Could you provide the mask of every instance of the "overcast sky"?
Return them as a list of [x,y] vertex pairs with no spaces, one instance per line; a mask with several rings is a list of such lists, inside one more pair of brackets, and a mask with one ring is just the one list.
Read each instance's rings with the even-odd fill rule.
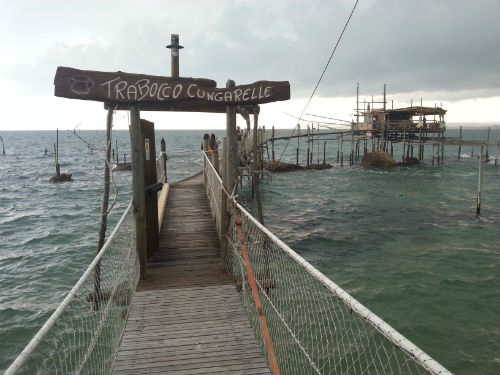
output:
[[[0,34],[1,42],[0,77],[3,114],[0,130],[72,128],[81,122],[83,128],[104,128],[105,116],[102,104],[53,97],[53,79],[58,65],[83,69],[165,75],[170,76],[170,51],[165,48],[173,32],[181,35],[180,76],[215,79],[221,88],[230,77],[240,85],[262,80],[290,81],[292,100],[262,105],[260,122],[267,126],[294,127],[296,119],[283,113],[299,116],[312,92],[356,0],[304,1],[281,0],[257,1],[169,1],[76,1],[0,0]],[[409,105],[411,100],[431,106],[442,104],[448,111],[447,122],[500,121],[500,0],[360,0],[349,25],[317,92],[306,112],[350,120],[355,106],[356,81],[360,84],[360,98],[370,100],[372,95],[381,96],[386,82],[388,97],[397,105]],[[142,117],[152,119],[159,127],[168,128],[225,126],[224,115],[208,115],[143,113]]]

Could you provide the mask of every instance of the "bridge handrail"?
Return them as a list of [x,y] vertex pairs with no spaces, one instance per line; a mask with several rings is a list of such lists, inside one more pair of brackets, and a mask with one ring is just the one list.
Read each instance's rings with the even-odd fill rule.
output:
[[[83,286],[88,279],[95,275],[96,269],[105,255],[108,255],[109,249],[112,245],[127,217],[131,212],[132,203],[130,203],[107,240],[100,251],[93,260],[81,277],[50,317],[44,324],[14,361],[5,371],[4,375],[15,375],[26,363],[30,359],[51,330],[65,312],[70,304],[74,301]],[[83,367],[90,355],[96,340],[92,340],[94,341],[87,350],[79,365],[79,370]],[[64,373],[68,371],[60,368],[60,372],[56,369],[51,369],[49,373]],[[138,281],[138,271],[136,271],[136,278]],[[44,364],[43,363],[44,370],[48,370]],[[102,330],[102,323],[98,324]],[[117,284],[113,285],[116,291]],[[132,253],[136,255],[135,248]],[[125,298],[131,299],[131,295]],[[79,373],[80,371],[75,371],[75,373]],[[133,289],[135,292],[135,285]]]
[[[232,201],[238,212],[242,215],[259,231],[272,242],[292,260],[334,295],[340,299],[350,310],[359,316],[384,337],[430,374],[441,375],[452,375],[449,371],[375,314],[363,305],[343,289],[323,274],[271,232],[256,219],[240,204],[232,196]],[[222,186],[222,181],[211,164],[209,158],[204,154],[205,162],[204,173],[211,175],[206,177],[208,182],[206,186],[209,201],[215,196],[212,190],[217,188],[221,193],[221,199],[230,195]],[[311,369],[319,373],[319,368],[314,364],[309,355],[290,328],[286,321],[283,321],[284,325],[299,346],[302,353],[311,363]],[[231,227],[228,232],[228,242],[232,244],[234,251],[238,245],[238,241],[231,241]],[[263,296],[267,296],[266,287],[258,283],[260,289]],[[276,310],[279,319],[283,320],[282,314],[273,306],[272,301],[268,298],[272,308]],[[265,247],[266,240],[260,237],[257,242],[261,243],[261,247]],[[212,212],[216,220],[221,217],[218,212]],[[220,207],[220,202],[214,205],[210,204],[211,209]],[[236,225],[234,216],[230,227]],[[219,186],[215,186],[214,181],[219,183]],[[230,265],[229,270],[234,271]],[[247,236],[252,236],[248,231]],[[242,271],[240,277],[244,277]],[[400,371],[402,366],[398,365]]]

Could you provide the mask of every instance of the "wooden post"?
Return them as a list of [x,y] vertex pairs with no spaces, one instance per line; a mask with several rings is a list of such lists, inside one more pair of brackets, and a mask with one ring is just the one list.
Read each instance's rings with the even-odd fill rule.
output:
[[256,136],[258,132],[258,111],[254,111],[254,139],[253,150],[254,154],[253,163],[253,173],[252,173],[254,193],[255,198],[257,207],[257,217],[260,223],[264,224],[263,218],[262,203],[260,195],[259,182],[260,156],[259,158],[258,146]]
[[[223,181],[224,187],[229,194],[231,194],[237,183],[237,167],[239,162],[238,157],[238,144],[236,128],[236,106],[226,106],[226,132],[225,151],[226,155],[224,177]],[[226,266],[230,267],[230,263],[227,263],[229,250],[226,236],[231,217],[229,212],[230,202],[228,202],[228,197],[223,197],[222,202],[221,226],[223,232],[221,236],[221,254],[222,260]],[[235,86],[235,82],[232,80],[228,80],[225,87],[229,89]]]
[[488,147],[490,140],[490,127],[488,127],[487,135],[487,139],[486,150],[485,159],[486,161],[489,160],[489,147]]
[[460,126],[459,139],[458,157],[458,160],[460,160],[461,156],[461,152],[462,136],[462,126]]
[[483,150],[483,146],[481,146],[481,152],[478,159],[479,159],[479,163],[478,182],[478,187],[477,202],[476,213],[476,217],[479,217],[480,213],[481,205],[481,200],[482,180],[482,160]]
[[298,132],[299,137],[297,137],[297,141],[296,156],[296,165],[299,165],[299,156],[300,138],[300,123],[297,124]]
[[[209,140],[207,139],[203,139],[202,142],[202,148],[205,155],[206,155],[209,160],[211,156],[209,153],[208,144],[209,144]],[[207,168],[207,160],[205,157],[203,160],[203,168],[204,172],[203,176],[204,178],[203,183],[205,187],[207,184],[207,174],[205,173]]]
[[444,132],[445,131],[441,132],[441,154],[440,161],[443,162],[444,158],[445,139],[444,138]]
[[56,130],[56,139],[55,156],[55,160],[56,174],[59,178],[60,174],[60,166],[58,162],[58,127]]
[[252,141],[253,139],[252,152],[253,156],[252,163],[252,195],[254,198],[257,188],[258,190],[258,176],[257,171],[259,168],[258,141],[258,118],[254,113],[254,119],[253,136]]
[[161,145],[162,163],[164,171],[164,183],[167,183],[167,160],[166,147],[166,143],[163,137],[162,138],[160,144]]
[[350,159],[350,165],[353,165],[354,161],[354,124],[351,123],[351,142]]
[[423,154],[422,137],[422,128],[420,128],[419,133],[418,155],[418,159],[419,161],[423,160]]
[[[3,139],[0,135],[0,140],[2,143],[3,155],[5,155],[5,148]],[[46,151],[45,154],[47,153]]]
[[[105,238],[107,226],[107,221],[109,197],[110,185],[111,139],[111,131],[113,116],[113,109],[108,107],[106,134],[106,153],[104,165],[104,186],[103,199],[101,213],[101,221],[98,240],[97,250],[97,254],[100,252],[105,242]],[[94,270],[94,290],[93,307],[94,311],[99,310],[101,295],[101,264],[99,260]]]
[[150,187],[158,182],[156,166],[156,145],[155,138],[154,123],[141,119],[141,130],[142,142],[144,146],[143,160],[144,170],[145,202],[146,239],[146,259],[149,259],[158,249],[159,242],[158,221],[158,206],[157,191],[153,192],[151,189],[146,190],[146,187]]
[[[435,149],[436,143],[434,138],[433,136],[432,151],[432,165],[436,164],[435,163]],[[439,155],[439,151],[438,149],[438,153]]]
[[307,127],[307,164],[305,165],[309,166],[310,150],[310,129],[308,124]]
[[338,140],[337,149],[337,163],[339,163],[340,159],[340,136],[337,136],[337,142]]
[[499,164],[498,163],[499,156],[500,152],[500,141],[498,141],[497,144],[497,154],[495,160],[495,165]]
[[356,99],[356,121],[358,129],[359,129],[359,82],[357,82]]
[[471,157],[474,157],[474,142],[475,138],[474,135],[474,129],[472,132],[472,137],[471,152]]
[[318,122],[317,127],[317,137],[318,135],[317,142],[317,164],[320,164],[320,127]]
[[343,132],[340,137],[340,161],[342,167],[343,165]]
[[273,124],[272,131],[271,146],[272,152],[271,150],[272,158],[272,162],[275,162],[275,151],[274,144],[275,132],[275,128]]
[[326,164],[326,141],[324,141],[323,154],[323,164]]
[[405,162],[406,144],[406,123],[405,121],[403,128],[403,147],[402,160],[403,164]]
[[383,101],[383,105],[382,124],[382,132],[381,147],[385,152],[385,124],[386,104],[386,84],[384,84]]
[[144,150],[144,145],[142,141],[139,106],[137,104],[130,106],[130,117],[131,121],[130,130],[131,159],[132,171],[133,199],[132,201],[133,207],[133,215],[135,224],[136,242],[136,249],[140,264],[140,278],[143,279],[146,277],[146,263],[147,259],[146,246],[145,194],[144,185],[144,164],[143,160]]

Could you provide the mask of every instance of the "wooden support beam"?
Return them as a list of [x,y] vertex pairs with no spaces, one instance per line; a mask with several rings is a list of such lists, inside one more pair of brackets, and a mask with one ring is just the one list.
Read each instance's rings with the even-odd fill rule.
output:
[[136,238],[136,249],[140,264],[140,278],[143,279],[146,277],[146,262],[147,258],[146,237],[145,203],[144,178],[144,163],[143,159],[144,151],[144,145],[142,141],[139,105],[134,105],[130,107],[130,120],[131,118],[130,131],[131,159],[132,171],[132,179],[133,195],[132,199]]

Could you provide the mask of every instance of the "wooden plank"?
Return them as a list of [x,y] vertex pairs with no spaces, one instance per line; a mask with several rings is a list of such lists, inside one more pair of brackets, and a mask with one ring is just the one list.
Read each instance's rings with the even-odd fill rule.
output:
[[141,110],[169,110],[177,104],[177,110],[191,110],[199,107],[203,109],[218,108],[225,111],[225,107],[229,105],[252,105],[290,99],[290,86],[288,81],[260,81],[246,85],[236,86],[230,89],[215,87],[215,80],[157,76],[119,72],[105,72],[82,70],[66,67],[58,67],[54,78],[55,96],[75,99],[100,101],[112,104],[124,104],[141,103]]
[[139,282],[114,368],[114,374],[209,374],[269,374],[270,372],[260,346],[257,342],[231,277],[224,270],[220,261],[219,244],[202,186],[197,186],[194,193],[192,187],[197,181],[192,179],[187,182],[190,194],[184,195],[182,183],[174,185],[169,196],[160,236],[160,247],[147,264],[147,278]]

